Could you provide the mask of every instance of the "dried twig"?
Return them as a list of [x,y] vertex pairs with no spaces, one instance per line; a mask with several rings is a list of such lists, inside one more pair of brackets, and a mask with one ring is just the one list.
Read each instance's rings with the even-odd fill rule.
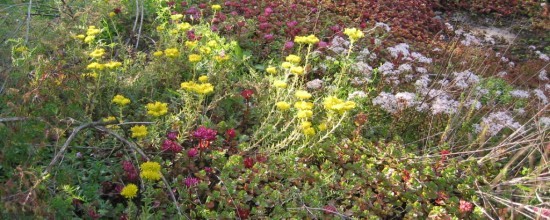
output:
[[11,117],[7,118],[0,118],[0,123],[6,122],[19,121],[26,120],[29,118],[23,117]]

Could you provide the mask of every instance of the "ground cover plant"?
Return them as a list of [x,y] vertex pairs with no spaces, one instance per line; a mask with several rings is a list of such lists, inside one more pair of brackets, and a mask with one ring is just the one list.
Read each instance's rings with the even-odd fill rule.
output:
[[548,49],[545,38],[518,51],[498,48],[500,40],[473,34],[444,16],[464,9],[471,13],[497,13],[496,17],[521,16],[533,20],[532,27],[537,30],[548,19],[538,1],[489,5],[486,1],[360,1],[239,1],[159,0],[27,1],[14,0],[0,6],[1,27],[0,70],[0,190],[2,218],[109,219],[497,219],[550,219],[549,158],[550,154],[548,100],[550,90]]

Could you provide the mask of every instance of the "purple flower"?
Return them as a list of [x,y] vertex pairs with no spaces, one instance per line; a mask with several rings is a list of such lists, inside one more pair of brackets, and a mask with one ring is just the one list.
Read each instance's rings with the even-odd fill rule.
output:
[[264,39],[268,41],[270,41],[274,39],[274,35],[272,34],[266,34],[265,36],[264,34]]
[[137,181],[138,179],[138,174],[137,170],[130,161],[123,161],[122,164],[123,169],[128,180],[131,181]]
[[185,182],[185,185],[189,188],[198,184],[199,182],[200,181],[196,178],[192,177],[187,177],[184,182]]
[[330,29],[334,32],[339,32],[341,28],[337,25],[333,25],[335,26],[331,26]]
[[183,149],[177,142],[167,139],[163,141],[162,146],[162,151],[168,152],[177,153],[181,152]]
[[318,43],[318,47],[321,48],[326,48],[328,45],[328,43],[323,41],[321,41]]
[[287,50],[289,50],[293,48],[294,44],[295,43],[291,41],[287,41],[284,45],[284,49]]
[[230,140],[234,138],[235,138],[236,134],[235,129],[231,128],[231,129],[226,130],[226,138]]
[[263,31],[264,31],[270,28],[271,25],[269,23],[265,22],[259,24],[259,29]]
[[169,131],[168,133],[167,131],[166,137],[170,140],[174,141],[177,140],[178,134],[178,132],[176,131]]
[[295,21],[292,21],[286,22],[287,27],[291,28],[296,26],[298,23],[298,22],[294,20]]
[[200,126],[193,134],[194,137],[200,140],[204,140],[211,141],[216,139],[217,131],[212,129],[209,129],[203,126]]
[[196,148],[192,148],[188,150],[187,153],[188,157],[192,158],[198,155],[198,150]]

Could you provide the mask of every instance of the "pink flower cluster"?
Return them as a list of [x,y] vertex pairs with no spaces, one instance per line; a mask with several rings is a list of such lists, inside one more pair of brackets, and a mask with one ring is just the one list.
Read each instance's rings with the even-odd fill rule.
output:
[[139,175],[137,170],[130,161],[123,161],[122,164],[123,169],[125,172],[126,177],[130,182],[134,182],[138,180]]

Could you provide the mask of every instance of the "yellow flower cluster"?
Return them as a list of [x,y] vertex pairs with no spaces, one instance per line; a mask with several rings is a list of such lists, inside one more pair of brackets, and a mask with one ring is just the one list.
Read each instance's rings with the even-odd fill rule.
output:
[[277,72],[277,71],[276,67],[270,66],[269,65],[266,69],[266,72],[272,74],[276,74]]
[[97,62],[93,62],[88,65],[87,68],[87,69],[94,70],[102,70],[106,68],[108,69],[112,69],[117,68],[122,66],[122,63],[117,61],[110,61],[110,62],[103,64]]
[[287,83],[285,81],[279,80],[275,80],[273,84],[274,87],[279,88],[285,88],[287,87]]
[[130,103],[131,102],[130,99],[127,98],[121,95],[115,95],[113,99],[112,98],[112,102],[120,106],[124,106]]
[[147,129],[148,128],[144,125],[140,125],[136,126],[133,126],[131,129],[132,133],[131,137],[134,138],[142,138],[146,136],[148,132]]
[[153,56],[158,57],[162,56],[163,54],[164,56],[164,52],[162,51],[155,51],[153,54]]
[[299,90],[295,92],[295,97],[296,97],[303,100],[306,99],[308,99],[312,97],[312,95],[308,92],[304,90]]
[[212,10],[217,11],[221,10],[222,9],[221,5],[217,4],[211,6]]
[[303,75],[304,73],[304,68],[300,66],[294,66],[290,68],[290,72],[297,75]]
[[191,29],[192,26],[188,23],[186,22],[182,22],[184,23],[177,24],[176,27],[178,31],[183,31],[181,32]]
[[156,101],[158,102],[152,103],[148,103],[146,106],[147,110],[147,114],[157,117],[167,114],[168,110],[168,103],[163,103]]
[[176,48],[169,48],[164,51],[165,56],[171,58],[175,58],[179,56],[179,50]]
[[275,104],[278,110],[279,109],[281,111],[285,111],[289,109],[290,108],[290,104],[286,102],[282,101],[278,102]]
[[190,54],[188,58],[189,61],[195,63],[193,62],[197,62],[201,61],[202,57],[200,55],[196,54]]
[[94,26],[89,26],[86,32],[86,35],[83,42],[90,43],[95,40],[95,36],[102,32],[102,31]]
[[301,101],[299,101],[294,104],[294,106],[295,108],[301,110],[312,110],[314,106],[315,105],[311,102]]
[[105,49],[99,48],[101,49],[97,49],[93,51],[93,52],[89,54],[91,56],[89,57],[96,58],[101,58],[105,53]]
[[359,39],[364,37],[364,33],[362,31],[355,28],[347,28],[344,30],[344,34],[345,34],[350,38],[351,42],[354,42],[358,40]]
[[197,47],[198,41],[186,41],[185,44],[186,47],[190,48],[194,48],[196,45]]
[[337,112],[341,114],[352,109],[356,107],[356,103],[352,101],[344,101],[334,96],[329,96],[324,99],[323,104],[325,108],[325,109]]
[[145,179],[152,180],[159,180],[161,177],[161,167],[159,163],[150,161],[144,163],[140,165],[141,171],[140,176]]
[[199,84],[192,81],[188,81],[190,82],[185,82],[181,83],[181,89],[192,92],[202,95],[206,95],[211,93],[214,91],[214,87],[212,84],[208,83],[201,83]]
[[117,119],[113,116],[109,116],[107,117],[102,119],[103,122],[111,122],[116,120]]
[[319,40],[316,36],[312,35],[308,35],[310,36],[296,36],[294,40],[294,42],[304,44],[314,44],[319,42]]
[[183,18],[183,15],[181,14],[175,14],[170,16],[171,20],[175,20],[173,21],[178,20],[179,20]]
[[229,60],[229,56],[225,55],[216,55],[214,58],[216,61],[220,63],[224,61]]
[[199,48],[200,53],[203,54],[210,54],[212,50],[210,47],[203,46]]
[[301,62],[301,58],[300,57],[296,55],[291,54],[287,56],[286,59],[287,62],[290,62],[294,64],[297,64]]
[[308,121],[303,121],[299,128],[301,128],[304,135],[308,136],[312,136],[316,134],[316,132],[314,128],[312,127],[312,123]]
[[120,195],[128,199],[132,199],[132,198],[136,197],[138,191],[138,187],[134,184],[131,183],[127,185],[121,190]]
[[[305,118],[309,118],[313,116],[313,112],[312,110],[314,106],[315,105],[311,102],[301,101],[297,101],[294,105],[295,108],[299,110],[298,111],[296,117],[304,119]],[[309,98],[312,95],[308,93],[306,92],[307,94],[303,93],[299,96],[301,96],[307,97],[308,95],[309,94]],[[299,92],[301,93],[299,90],[297,93]],[[297,96],[298,96],[298,95],[294,94]]]
[[209,79],[209,77],[205,75],[204,75],[202,76],[201,76],[198,78],[199,82],[204,83],[208,81]]

